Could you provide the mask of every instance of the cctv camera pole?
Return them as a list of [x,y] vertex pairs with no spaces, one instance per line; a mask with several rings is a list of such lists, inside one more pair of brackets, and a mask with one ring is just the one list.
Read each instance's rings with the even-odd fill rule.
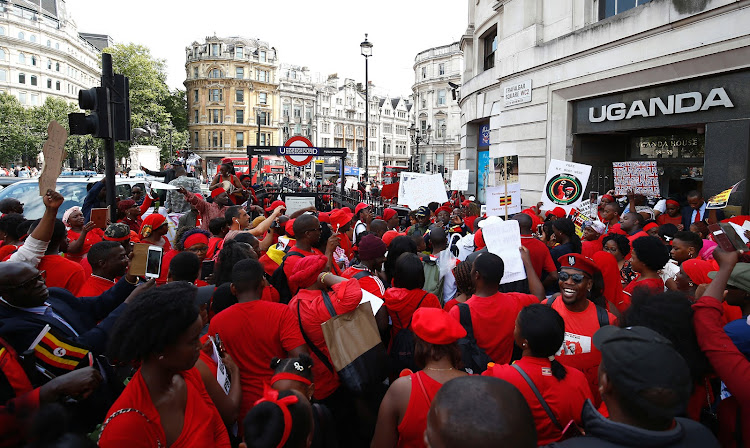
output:
[[110,90],[114,85],[114,76],[112,64],[112,56],[108,53],[102,53],[102,68],[101,85],[105,90],[107,97],[106,107],[110,109],[108,115],[107,126],[109,127],[108,138],[104,138],[105,166],[105,175],[106,201],[109,209],[110,219],[112,223],[117,221],[116,193],[115,178],[115,141],[112,130],[112,118],[113,114],[111,109]]

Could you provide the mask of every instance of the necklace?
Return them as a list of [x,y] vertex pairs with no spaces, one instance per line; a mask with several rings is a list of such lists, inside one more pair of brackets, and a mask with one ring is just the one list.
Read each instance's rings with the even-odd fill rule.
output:
[[449,368],[439,368],[425,367],[424,370],[442,371],[447,371],[454,370],[454,368],[453,367]]

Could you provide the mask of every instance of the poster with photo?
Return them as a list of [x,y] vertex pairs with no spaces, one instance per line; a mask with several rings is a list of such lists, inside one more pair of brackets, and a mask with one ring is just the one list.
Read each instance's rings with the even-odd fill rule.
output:
[[591,170],[591,166],[567,161],[552,159],[550,162],[544,188],[541,199],[543,203],[543,210],[551,210],[557,207],[561,207],[567,211],[576,206],[583,200],[584,190],[586,188]]

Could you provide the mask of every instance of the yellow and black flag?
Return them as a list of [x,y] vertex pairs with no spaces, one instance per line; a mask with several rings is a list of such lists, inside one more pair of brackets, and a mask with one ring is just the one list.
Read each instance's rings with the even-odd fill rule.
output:
[[93,364],[93,357],[88,349],[80,347],[58,334],[48,325],[47,325],[37,337],[30,348],[34,353],[36,366],[38,370],[48,377],[52,378],[69,372],[81,367],[89,366]]

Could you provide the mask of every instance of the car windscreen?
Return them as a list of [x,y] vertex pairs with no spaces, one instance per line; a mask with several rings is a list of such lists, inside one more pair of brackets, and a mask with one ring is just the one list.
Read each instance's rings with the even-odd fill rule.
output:
[[[0,199],[9,198],[15,198],[24,204],[24,216],[28,219],[38,219],[42,217],[45,209],[42,198],[39,194],[39,187],[38,182],[20,182],[7,187],[0,192]],[[58,183],[56,189],[64,197],[64,201],[58,212],[57,217],[61,219],[65,211],[69,208],[76,205],[81,206],[85,197],[87,192],[86,188],[87,182],[83,180],[79,182],[72,182]]]

